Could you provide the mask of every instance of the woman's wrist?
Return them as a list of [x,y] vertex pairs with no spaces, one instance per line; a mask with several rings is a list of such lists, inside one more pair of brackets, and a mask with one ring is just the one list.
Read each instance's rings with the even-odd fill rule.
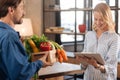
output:
[[88,65],[82,64],[81,63],[81,68],[85,70],[86,69]]
[[101,64],[100,71],[103,73],[107,72],[105,71],[105,67],[102,65]]
[[95,68],[99,70],[103,73],[105,73],[105,67],[102,65],[98,64]]
[[94,68],[98,69],[102,68],[101,67],[100,63],[99,65],[98,63],[96,67]]

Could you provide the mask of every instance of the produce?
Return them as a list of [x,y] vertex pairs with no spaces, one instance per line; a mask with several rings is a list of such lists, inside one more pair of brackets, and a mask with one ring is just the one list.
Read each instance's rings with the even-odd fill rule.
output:
[[39,52],[39,50],[36,46],[32,39],[28,39],[28,43],[29,43],[34,53]]
[[50,42],[41,42],[40,45],[40,49],[43,51],[47,51],[52,50],[52,46],[51,46]]
[[27,54],[28,52],[29,58],[31,55],[31,53],[36,53],[45,51],[56,50],[56,57],[61,64],[63,61],[67,61],[68,60],[65,50],[57,43],[53,41],[47,39],[47,38],[43,33],[43,35],[39,37],[40,36],[34,35],[31,36],[31,37],[24,40],[25,42],[25,47]]
[[58,55],[58,59],[61,64],[63,61],[67,61],[68,60],[65,50],[57,43],[53,41],[51,41],[55,47]]

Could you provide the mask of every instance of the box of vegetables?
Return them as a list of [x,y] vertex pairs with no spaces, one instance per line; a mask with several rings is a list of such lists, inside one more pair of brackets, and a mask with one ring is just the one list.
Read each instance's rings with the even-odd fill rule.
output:
[[59,44],[54,41],[50,40],[43,34],[42,36],[34,35],[33,35],[30,37],[25,39],[24,41],[24,45],[27,53],[28,53],[29,59],[30,61],[34,61],[38,59],[43,55],[46,53],[48,53],[49,54],[47,60],[52,63],[57,62],[63,63],[61,62],[66,61],[68,60],[65,50],[59,45]]

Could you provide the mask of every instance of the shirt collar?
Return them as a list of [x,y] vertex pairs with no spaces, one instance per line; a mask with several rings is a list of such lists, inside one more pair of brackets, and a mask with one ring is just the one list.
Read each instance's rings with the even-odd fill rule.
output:
[[10,30],[16,33],[17,33],[17,34],[20,39],[21,35],[20,37],[19,32],[15,31],[11,26],[3,22],[0,22],[0,28],[2,28]]
[[11,26],[3,22],[0,22],[0,28],[8,29],[14,31],[15,31]]

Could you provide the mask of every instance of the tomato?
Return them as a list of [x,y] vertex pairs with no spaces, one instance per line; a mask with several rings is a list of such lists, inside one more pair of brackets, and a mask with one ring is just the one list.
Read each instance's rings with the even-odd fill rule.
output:
[[48,51],[52,49],[51,44],[48,42],[41,42],[40,45],[40,50],[44,51]]

